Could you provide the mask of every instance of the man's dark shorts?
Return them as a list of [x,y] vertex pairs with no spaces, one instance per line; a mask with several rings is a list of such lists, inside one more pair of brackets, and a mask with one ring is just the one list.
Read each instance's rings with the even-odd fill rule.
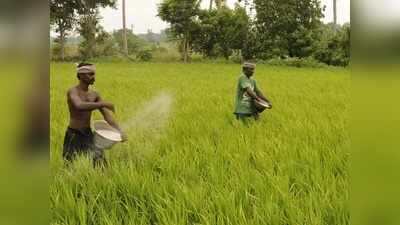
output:
[[72,161],[75,157],[77,154],[86,153],[90,153],[93,149],[94,151],[94,144],[93,140],[94,136],[90,128],[85,128],[80,130],[74,129],[68,127],[68,128],[65,135],[63,147],[63,156],[65,160]]

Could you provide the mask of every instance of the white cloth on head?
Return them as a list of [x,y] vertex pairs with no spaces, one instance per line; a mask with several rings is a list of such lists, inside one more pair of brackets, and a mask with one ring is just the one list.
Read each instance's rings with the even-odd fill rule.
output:
[[77,68],[77,73],[95,73],[96,69],[94,65],[85,65],[87,66],[82,66]]
[[245,62],[243,65],[244,68],[255,68],[256,66],[256,64],[248,62]]

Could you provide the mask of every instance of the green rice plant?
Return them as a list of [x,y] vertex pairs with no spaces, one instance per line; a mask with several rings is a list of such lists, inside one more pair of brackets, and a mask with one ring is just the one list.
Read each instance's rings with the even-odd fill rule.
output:
[[[129,135],[129,142],[117,145],[106,153],[110,165],[104,170],[92,168],[90,161],[83,156],[70,166],[65,165],[61,156],[63,139],[69,116],[66,101],[66,90],[77,82],[73,63],[51,63],[51,166],[52,174],[50,192],[52,224],[163,224],[167,225],[194,224],[224,225],[261,224],[316,224],[349,224],[349,173],[348,168],[350,149],[349,127],[350,93],[350,76],[348,68],[301,68],[257,65],[255,78],[262,89],[274,104],[274,108],[263,113],[259,121],[251,121],[246,125],[235,119],[233,112],[237,81],[241,67],[234,64],[196,63],[191,64],[161,63],[97,62],[98,71],[94,88],[100,92],[103,98],[116,104],[116,116]],[[95,112],[94,119],[101,118],[100,113]]]

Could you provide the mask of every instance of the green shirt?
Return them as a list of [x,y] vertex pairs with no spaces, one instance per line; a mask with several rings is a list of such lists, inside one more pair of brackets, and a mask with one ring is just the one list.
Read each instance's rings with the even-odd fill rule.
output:
[[247,94],[246,90],[249,86],[257,95],[260,91],[255,80],[251,78],[249,78],[245,75],[243,74],[239,77],[238,81],[236,99],[235,109],[235,113],[240,113],[251,114],[255,112],[256,111],[253,105],[252,98]]

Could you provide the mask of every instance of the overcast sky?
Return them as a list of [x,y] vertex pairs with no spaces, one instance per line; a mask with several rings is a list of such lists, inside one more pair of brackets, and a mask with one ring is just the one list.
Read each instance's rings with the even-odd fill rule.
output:
[[[157,16],[157,5],[163,0],[126,0],[127,24],[128,29],[133,27],[134,33],[146,33],[149,28],[154,32],[158,32],[162,29],[164,29],[169,25],[163,21]],[[122,28],[122,12],[121,10],[122,0],[118,0],[117,10],[108,8],[104,9],[101,9],[100,13],[103,18],[100,23],[107,31],[111,31]],[[337,0],[338,8],[338,22],[342,24],[350,21],[350,0]],[[325,16],[323,20],[325,22],[329,22],[333,20],[332,0],[321,0],[322,5],[326,5]],[[227,0],[228,6],[232,7],[237,0]],[[207,8],[210,1],[203,1],[202,7]]]

